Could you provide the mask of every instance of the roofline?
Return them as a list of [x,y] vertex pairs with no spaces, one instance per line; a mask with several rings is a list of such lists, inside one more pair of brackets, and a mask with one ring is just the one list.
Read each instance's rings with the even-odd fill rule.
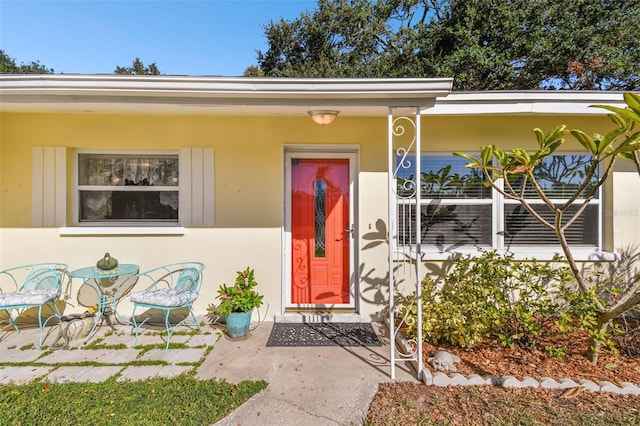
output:
[[622,108],[626,107],[623,96],[624,92],[604,91],[554,91],[493,91],[471,92],[453,92],[446,97],[438,98],[433,107],[422,110],[424,115],[476,115],[480,114],[513,115],[523,114],[536,115],[554,114],[575,115],[606,115],[608,111],[592,106],[598,104],[612,105]]
[[623,92],[601,91],[496,91],[452,92],[453,78],[277,78],[182,76],[157,76],[57,74],[22,75],[0,74],[0,112],[106,112],[160,114],[213,114],[301,115],[311,108],[341,109],[341,115],[367,115],[384,116],[388,114],[388,107],[420,107],[424,115],[536,115],[558,114],[571,115],[605,115],[607,111],[591,107],[594,103],[625,107]]
[[250,104],[299,105],[303,104],[316,105],[318,101],[329,101],[336,105],[407,106],[425,106],[431,104],[436,97],[446,97],[452,88],[453,80],[444,78],[428,79],[415,78],[401,79],[330,79],[284,78],[214,77],[100,75],[43,74],[39,75],[6,75],[0,75],[0,100],[3,104],[29,102],[93,102],[123,103],[140,102],[144,103],[201,102],[205,100],[213,104]]

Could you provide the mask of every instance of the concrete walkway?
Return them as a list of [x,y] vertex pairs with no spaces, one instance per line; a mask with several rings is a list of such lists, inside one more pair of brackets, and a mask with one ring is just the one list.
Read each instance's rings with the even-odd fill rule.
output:
[[[108,327],[103,326],[86,347],[77,341],[68,349],[50,352],[37,349],[38,329],[27,329],[19,333],[8,331],[0,332],[0,384],[14,383],[18,384],[37,379],[52,382],[87,381],[102,381],[114,376],[119,380],[140,380],[155,376],[170,377],[194,370],[200,379],[224,379],[235,384],[243,380],[266,380],[268,387],[216,424],[221,425],[361,425],[379,382],[390,381],[389,348],[385,330],[377,329],[383,343],[383,347],[265,347],[273,323],[267,322],[256,327],[246,339],[230,340],[219,327],[206,326],[204,334],[191,336],[175,335],[171,341],[185,343],[185,349],[172,349],[165,353],[163,349],[146,350],[129,348],[133,340],[128,327],[118,326],[118,333],[110,333]],[[396,381],[417,381],[415,374],[409,365],[398,365],[396,369]],[[137,341],[141,346],[161,342],[158,335],[143,336]],[[133,361],[165,361],[165,365],[127,365]],[[93,362],[92,366],[64,366],[65,363]],[[45,345],[52,343],[55,337],[55,332],[45,340]],[[119,349],[114,346],[123,343],[127,348]],[[206,354],[211,345],[214,349]]]

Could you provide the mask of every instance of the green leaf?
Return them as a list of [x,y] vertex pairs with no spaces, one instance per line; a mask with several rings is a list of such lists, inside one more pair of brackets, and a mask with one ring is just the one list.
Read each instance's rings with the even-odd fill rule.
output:
[[602,136],[598,144],[598,153],[604,152],[605,148],[617,139],[621,135],[627,131],[626,127],[619,127],[608,133],[604,136]]
[[502,166],[506,165],[506,163],[508,159],[506,154],[502,149],[495,147],[494,150],[494,155]]
[[545,137],[544,133],[540,128],[536,128],[532,130],[535,133],[539,146],[543,146]]
[[511,157],[516,160],[518,164],[525,165],[529,165],[531,158],[530,154],[525,150],[521,148],[516,148],[512,150],[512,152]]
[[622,108],[613,106],[605,105],[592,105],[595,107],[602,108],[613,112],[617,114],[625,117],[633,121],[640,123],[640,111],[635,111],[629,108]]
[[612,155],[616,155],[622,153],[631,153],[635,151],[640,150],[640,145],[639,141],[634,143],[626,144],[620,146],[615,150],[613,151]]
[[569,132],[592,154],[597,155],[598,148],[596,144],[592,138],[580,130],[574,129]]
[[479,160],[471,155],[465,153],[459,152],[453,152],[453,155],[463,158],[473,162],[480,163],[480,160]]
[[608,114],[608,117],[619,127],[625,127],[629,125],[628,121],[625,120],[620,116],[616,114]]
[[482,148],[481,154],[482,164],[487,165],[491,164],[492,156],[493,158],[494,147],[495,146],[491,145]]
[[640,94],[631,92],[625,92],[623,96],[624,99],[627,104],[631,109],[640,114]]
[[619,154],[620,158],[627,160],[635,161],[635,159],[632,153],[630,152],[622,152]]
[[544,138],[544,144],[545,146],[552,142],[553,142],[565,135],[568,131],[566,129],[566,125],[559,125],[556,127],[547,134]]
[[558,140],[548,145],[547,150],[548,148],[548,154],[546,155],[549,155],[556,151],[558,147],[560,147],[564,141],[565,140]]

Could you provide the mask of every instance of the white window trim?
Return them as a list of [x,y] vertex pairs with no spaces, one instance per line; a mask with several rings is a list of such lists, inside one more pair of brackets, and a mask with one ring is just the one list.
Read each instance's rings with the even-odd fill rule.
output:
[[63,227],[59,229],[59,235],[64,236],[78,236],[101,235],[184,235],[186,232],[184,227],[178,226],[174,227],[158,226],[133,227],[117,226],[105,226],[101,227],[91,226],[84,226],[80,227]]
[[[459,247],[454,250],[439,251],[425,245],[421,244],[421,260],[451,260],[460,256],[477,256],[484,250],[496,250],[500,253],[513,255],[516,260],[534,259],[541,260],[551,260],[557,255],[564,256],[560,244],[525,247],[514,247],[511,251],[506,248],[504,242],[504,237],[501,233],[504,221],[504,205],[509,204],[516,204],[520,202],[504,197],[497,189],[492,189],[492,197],[484,199],[437,199],[448,204],[481,204],[485,201],[492,206],[492,245],[467,246]],[[616,258],[616,254],[603,251],[603,235],[604,231],[603,208],[603,188],[601,185],[598,189],[598,198],[590,199],[590,203],[598,206],[598,228],[597,247],[590,246],[586,247],[569,247],[573,257],[578,261],[611,261]],[[415,245],[399,246],[395,238],[391,241],[394,246],[395,260],[405,260],[407,252],[417,253]],[[440,156],[451,156],[452,152],[422,152],[421,155]],[[556,155],[587,155],[580,152],[570,151],[556,152]],[[543,200],[533,199],[526,199],[531,204],[543,204]],[[421,205],[426,205],[434,199],[424,197],[421,201]],[[497,183],[499,187],[503,189],[503,182],[501,178]],[[568,199],[550,199],[559,203]],[[401,204],[411,202],[407,200]],[[396,216],[398,209],[394,209]],[[412,250],[406,250],[410,246]]]
[[[131,235],[148,234],[145,232],[131,232],[141,228],[154,228],[152,234],[159,233],[161,228],[166,230],[180,228],[182,207],[179,203],[178,221],[150,222],[149,223],[120,221],[116,222],[80,221],[80,191],[88,186],[78,184],[79,180],[79,155],[84,154],[121,155],[168,155],[177,156],[180,164],[180,150],[88,150],[81,149],[74,152],[73,176],[73,227],[82,228],[88,228],[89,233],[77,232],[68,231],[73,228],[63,228],[59,231],[61,235],[93,235],[97,229],[112,228],[115,233],[122,233],[122,230],[129,230],[124,234]],[[174,190],[170,190],[165,187],[136,187],[136,191],[177,191],[179,195],[183,190],[180,178],[178,187]],[[108,191],[123,191],[122,188],[107,186],[95,186],[91,185],[92,189]],[[110,231],[104,231],[99,234],[114,234]],[[174,232],[160,232],[163,234],[171,234]]]
[[350,282],[350,303],[326,305],[320,304],[291,304],[291,245],[292,241],[291,224],[291,213],[290,208],[292,204],[291,197],[291,159],[295,157],[300,158],[349,158],[349,174],[350,182],[349,189],[351,194],[349,204],[349,220],[357,236],[358,230],[358,175],[360,168],[360,149],[358,145],[342,145],[338,146],[321,144],[311,145],[285,144],[283,148],[284,181],[283,186],[285,203],[283,207],[284,225],[282,229],[283,245],[282,267],[285,272],[282,277],[282,303],[283,309],[328,308],[334,308],[359,309],[359,301],[357,287],[358,280],[357,271],[359,246],[357,237],[353,238],[350,250],[349,270]]

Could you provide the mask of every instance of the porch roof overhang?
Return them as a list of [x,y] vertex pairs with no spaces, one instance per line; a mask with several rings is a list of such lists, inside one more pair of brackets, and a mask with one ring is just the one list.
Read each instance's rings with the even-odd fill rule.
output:
[[305,116],[310,109],[334,109],[340,111],[341,116],[387,116],[389,107],[417,107],[426,108],[432,106],[437,98],[444,98],[451,92],[453,79],[443,78],[371,79],[333,79],[209,77],[147,76],[46,74],[42,75],[0,75],[0,112],[38,112],[154,114],[295,116]]

